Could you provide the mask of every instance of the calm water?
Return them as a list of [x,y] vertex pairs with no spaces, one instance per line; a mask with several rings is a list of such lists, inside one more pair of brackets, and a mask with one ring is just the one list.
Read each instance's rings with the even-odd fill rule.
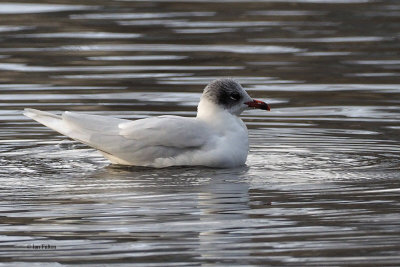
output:
[[[0,262],[0,266],[40,266],[77,263],[160,266],[255,266],[259,265],[320,266],[399,266],[400,261],[400,3],[396,0],[276,0],[120,1],[91,0],[75,1],[63,0],[58,5],[35,1],[29,4],[0,1]],[[21,115],[21,109],[28,107],[57,112],[68,110],[133,119],[163,114],[194,116],[202,88],[212,79],[228,76],[239,80],[253,97],[265,100],[272,105],[272,112],[248,111],[242,116],[248,127],[251,146],[247,166],[235,169],[183,168],[154,169],[113,167],[95,151],[64,137]]]

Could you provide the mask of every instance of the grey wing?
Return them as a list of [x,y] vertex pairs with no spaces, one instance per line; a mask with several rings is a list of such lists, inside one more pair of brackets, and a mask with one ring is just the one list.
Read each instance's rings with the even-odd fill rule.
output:
[[55,129],[63,134],[68,136],[76,140],[84,143],[92,147],[104,152],[112,148],[112,143],[119,143],[123,140],[118,140],[119,132],[118,124],[129,122],[129,120],[120,119],[106,116],[89,115],[87,114],[71,112],[64,112],[61,117],[63,126],[61,130]]
[[206,133],[209,129],[205,125],[193,118],[189,118],[174,116],[161,116],[159,117],[154,117],[142,120],[139,120],[126,123],[121,123],[119,126],[121,135],[130,140],[135,140],[145,146],[161,146],[182,148],[202,146],[206,141]]
[[63,114],[63,118],[70,126],[73,133],[69,136],[99,150],[114,163],[130,164],[137,165],[149,165],[157,159],[164,158],[175,158],[188,150],[199,149],[207,142],[207,134],[208,128],[196,119],[173,116],[169,116],[155,117],[133,121],[116,119],[107,117],[99,116],[86,115],[68,112]]

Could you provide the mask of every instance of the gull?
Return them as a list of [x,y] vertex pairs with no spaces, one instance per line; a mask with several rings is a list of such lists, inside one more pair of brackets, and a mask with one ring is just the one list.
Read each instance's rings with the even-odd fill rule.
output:
[[219,168],[231,168],[240,166],[245,164],[249,149],[247,128],[239,116],[244,110],[255,109],[270,110],[270,106],[263,101],[252,99],[239,83],[232,79],[218,79],[206,85],[197,108],[197,116],[193,118],[167,115],[134,120],[126,120],[107,116],[91,115],[75,112],[66,111],[60,115],[29,108],[24,109],[24,115],[62,134],[87,145],[99,151],[113,164],[161,168],[173,166],[203,166]]

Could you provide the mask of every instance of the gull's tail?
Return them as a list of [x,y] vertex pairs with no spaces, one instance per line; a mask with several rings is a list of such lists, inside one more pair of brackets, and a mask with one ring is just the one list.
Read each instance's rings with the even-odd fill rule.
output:
[[119,124],[122,123],[131,122],[132,121],[102,116],[70,112],[65,112],[61,115],[57,115],[47,112],[34,109],[26,108],[23,114],[28,117],[64,135],[88,145],[98,150],[114,163],[121,164],[125,164],[125,161],[113,156],[114,146],[127,146],[127,143],[130,144],[131,140],[127,140],[119,135]]
[[[119,128],[118,127],[119,123],[124,122],[128,122],[130,121],[120,119],[101,116],[70,112],[65,112],[61,115],[57,115],[47,112],[28,108],[24,110],[24,115],[60,133],[73,139],[84,143],[99,150],[103,150],[104,142],[103,144],[104,139],[99,137],[104,137],[118,135]],[[98,140],[99,138],[103,140]]]
[[26,116],[62,134],[67,135],[66,132],[67,132],[61,116],[46,112],[34,109],[26,108],[23,113]]

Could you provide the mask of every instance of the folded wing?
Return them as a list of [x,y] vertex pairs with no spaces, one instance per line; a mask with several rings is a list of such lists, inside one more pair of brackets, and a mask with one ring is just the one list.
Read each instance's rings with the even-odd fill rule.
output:
[[142,119],[134,121],[120,119],[104,116],[90,115],[72,112],[66,112],[59,116],[46,112],[30,109],[26,109],[24,114],[53,129],[71,138],[84,143],[100,151],[113,163],[122,164],[148,166],[157,166],[157,162],[165,162],[159,159],[172,159],[182,155],[188,150],[199,149],[207,142],[206,138],[208,129],[204,124],[193,118],[188,118],[173,116],[165,116]]
[[203,145],[206,141],[204,134],[208,129],[200,122],[193,118],[189,118],[174,116],[161,116],[159,117],[153,117],[141,120],[132,121],[119,124],[120,131],[119,134],[129,140],[135,140],[143,146],[161,146],[181,148],[199,147]]

